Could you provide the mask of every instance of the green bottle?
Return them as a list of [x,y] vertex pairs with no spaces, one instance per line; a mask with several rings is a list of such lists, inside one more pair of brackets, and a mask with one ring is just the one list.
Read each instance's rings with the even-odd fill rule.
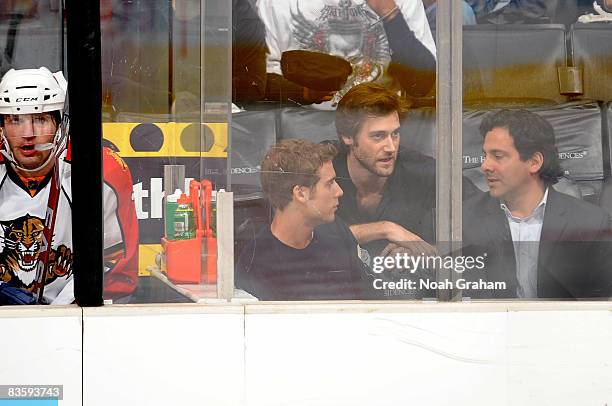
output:
[[174,193],[169,195],[166,197],[165,214],[165,235],[166,239],[171,240],[175,240],[174,233],[174,218],[178,205],[178,200],[182,193],[180,189],[176,189]]
[[181,240],[195,238],[196,234],[196,225],[194,211],[189,199],[185,194],[181,194],[181,196],[178,200],[178,205],[174,214],[174,239]]

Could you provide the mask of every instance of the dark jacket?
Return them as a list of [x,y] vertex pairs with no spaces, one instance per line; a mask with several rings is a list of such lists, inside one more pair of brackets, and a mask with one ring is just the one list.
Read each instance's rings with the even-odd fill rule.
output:
[[[575,198],[560,193],[550,188],[548,195],[539,245],[537,272],[537,290],[539,298],[580,298],[607,297],[611,294],[612,278],[612,252],[610,238],[610,217],[599,207]],[[465,202],[463,217],[463,238],[464,242],[463,255],[476,256],[486,254],[484,270],[471,272],[465,275],[466,279],[475,280],[481,279],[506,282],[506,289],[463,293],[464,296],[481,297],[516,297],[517,279],[515,265],[515,256],[511,233],[505,213],[500,207],[500,201],[485,194]]]

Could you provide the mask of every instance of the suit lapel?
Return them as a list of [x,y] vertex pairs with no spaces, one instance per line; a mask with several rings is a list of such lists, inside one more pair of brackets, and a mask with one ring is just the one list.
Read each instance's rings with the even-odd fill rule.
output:
[[487,203],[485,207],[483,219],[483,227],[489,237],[489,241],[497,243],[500,242],[512,242],[509,226],[501,208],[499,200],[490,198],[492,199],[487,199]]
[[501,297],[512,296],[516,293],[517,282],[516,277],[516,266],[513,243],[510,228],[506,217],[500,206],[499,199],[489,198],[485,206],[482,221],[483,227],[486,231],[490,247],[495,251],[488,254],[494,256],[496,262],[494,266],[490,267],[488,271],[488,275],[489,280],[498,281],[505,281],[507,287],[504,292],[494,292]]
[[542,269],[542,264],[550,263],[550,259],[556,245],[554,242],[560,241],[568,224],[565,214],[566,209],[560,202],[559,192],[550,187],[545,209],[544,219],[540,238],[538,260],[538,269]]

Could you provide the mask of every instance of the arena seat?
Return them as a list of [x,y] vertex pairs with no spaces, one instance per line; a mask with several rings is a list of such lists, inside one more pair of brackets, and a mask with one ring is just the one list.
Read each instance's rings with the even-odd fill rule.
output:
[[473,101],[508,99],[520,98],[525,102],[531,98],[533,104],[558,103],[566,101],[566,97],[560,94],[557,68],[566,66],[567,56],[564,25],[559,24],[517,25],[487,25],[463,26],[463,94],[466,105]]
[[[602,127],[601,112],[597,102],[574,102],[560,105],[541,107],[528,109],[548,120],[555,130],[556,140],[562,167],[565,172],[565,176],[572,181],[577,182],[581,189],[581,195],[585,196],[594,193],[592,185],[581,185],[582,181],[590,182],[603,180],[604,174],[602,140]],[[473,110],[464,112],[463,130],[464,160],[464,170],[478,167],[482,158],[482,139],[478,128],[484,116],[492,110]],[[471,179],[479,186],[482,182]]]
[[[561,161],[566,177],[579,185],[583,197],[598,194],[605,173],[602,137],[603,126],[600,107],[597,102],[574,102],[566,104],[527,108],[548,120],[555,130]],[[482,160],[482,139],[478,129],[484,116],[495,109],[488,108],[484,109],[467,109],[463,115],[463,161],[464,174],[479,187],[486,191],[486,184],[479,168]],[[402,145],[431,156],[435,156],[436,137],[435,132],[435,109],[431,108],[411,109],[402,125]],[[606,149],[606,157],[610,154],[610,149]],[[612,111],[608,114],[612,117]]]
[[608,178],[603,184],[600,196],[599,197],[599,202],[600,207],[607,211],[612,219],[612,178]]
[[432,107],[421,107],[423,108],[410,109],[402,122],[401,129],[401,144],[406,148],[417,151],[430,156],[435,157],[436,151],[436,130],[435,126],[436,118],[436,109]]
[[[573,182],[577,182],[581,189],[580,194],[586,197],[598,193],[604,178],[604,160],[602,136],[603,126],[600,105],[596,102],[581,101],[568,103],[527,108],[548,120],[555,130],[561,163],[567,178]],[[265,150],[274,143],[276,139],[305,138],[317,142],[336,139],[336,132],[334,122],[334,112],[295,108],[283,108],[278,113],[276,133],[273,133],[275,121],[274,112],[247,112],[234,115],[232,126],[233,131],[232,168],[249,168],[256,167],[263,157]],[[402,146],[435,157],[436,138],[435,133],[435,108],[424,107],[410,110],[402,124]],[[464,112],[463,125],[463,166],[466,176],[481,188],[486,187],[479,168],[482,160],[482,140],[478,128],[484,116],[496,109],[469,109]],[[235,186],[258,185],[252,174],[234,174],[232,180],[244,179]],[[577,193],[568,186],[571,195]],[[606,152],[606,160],[610,154],[609,148]]]
[[244,247],[251,241],[262,227],[270,222],[272,215],[271,209],[263,195],[260,180],[260,165],[268,149],[277,142],[277,110],[267,110],[265,111],[249,111],[233,114],[231,122],[231,139],[232,147],[230,148],[232,172],[231,176],[232,190],[234,194],[234,245],[235,261],[237,261]]
[[232,114],[231,127],[231,146],[230,151],[232,172],[231,177],[232,190],[235,194],[235,200],[247,199],[261,197],[261,187],[259,177],[260,164],[269,148],[277,142],[276,120],[276,110],[263,111],[244,112]]
[[584,97],[593,100],[612,101],[612,25],[606,23],[600,24],[596,23],[586,24],[577,23],[572,25],[569,33],[571,54],[574,65],[582,68],[583,74],[583,83]]
[[602,122],[604,130],[603,135],[604,165],[606,178],[612,176],[612,108],[612,102],[608,103],[602,103]]
[[283,139],[300,138],[307,139],[316,143],[327,140],[337,140],[335,124],[335,111],[325,111],[306,108],[295,108],[289,107],[280,110],[279,125],[278,132],[279,136],[279,140]]
[[602,114],[604,126],[604,157],[606,172],[606,179],[603,183],[598,202],[601,207],[609,213],[612,219],[612,175],[610,172],[610,167],[612,160],[612,143],[610,139],[610,131],[612,128],[612,103],[602,103]]

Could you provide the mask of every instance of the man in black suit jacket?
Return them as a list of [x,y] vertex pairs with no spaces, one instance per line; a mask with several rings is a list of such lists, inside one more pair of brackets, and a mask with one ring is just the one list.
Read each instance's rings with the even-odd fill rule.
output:
[[479,128],[484,140],[483,149],[485,156],[481,168],[486,175],[490,192],[464,203],[464,255],[474,256],[485,255],[485,268],[465,274],[467,280],[484,280],[504,283],[494,289],[477,289],[465,292],[464,296],[481,297],[534,298],[585,298],[610,296],[612,283],[612,252],[610,240],[610,218],[601,208],[555,191],[552,186],[562,174],[554,141],[554,131],[548,122],[535,114],[524,110],[501,110],[486,117]]

